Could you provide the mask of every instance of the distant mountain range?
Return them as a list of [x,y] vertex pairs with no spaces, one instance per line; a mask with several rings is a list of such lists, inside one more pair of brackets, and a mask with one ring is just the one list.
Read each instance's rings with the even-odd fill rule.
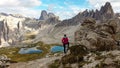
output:
[[72,25],[76,25],[83,21],[85,19],[83,18],[90,17],[100,21],[104,21],[108,19],[115,18],[117,15],[118,17],[118,14],[116,15],[113,10],[111,4],[109,2],[105,2],[107,3],[103,6],[102,6],[100,10],[96,9],[97,10],[93,9],[95,10],[87,10],[87,9],[84,11],[77,14],[77,15],[70,19],[64,20],[60,23],[56,25],[56,27],[61,26]]
[[0,13],[0,27],[1,25],[0,31],[1,35],[0,33],[1,46],[2,44],[2,42],[6,42],[11,45],[16,45],[15,42],[17,43],[17,42],[19,43],[26,40],[23,38],[25,37],[24,33],[25,34],[29,32],[35,32],[37,33],[34,39],[32,39],[33,42],[42,41],[46,43],[61,43],[61,41],[60,40],[63,35],[63,34],[67,34],[70,39],[71,42],[74,42],[74,33],[80,26],[80,25],[86,17],[90,17],[95,19],[96,21],[103,22],[107,20],[112,18],[116,18],[120,17],[120,14],[118,13],[114,13],[114,12],[110,3],[108,2],[103,6],[102,6],[100,10],[87,10],[87,9],[84,11],[77,14],[77,15],[70,19],[62,20],[64,21],[59,20],[59,17],[57,16],[53,13],[46,13],[48,12],[44,10],[42,11],[40,16],[39,19],[28,18],[18,14],[14,14]]

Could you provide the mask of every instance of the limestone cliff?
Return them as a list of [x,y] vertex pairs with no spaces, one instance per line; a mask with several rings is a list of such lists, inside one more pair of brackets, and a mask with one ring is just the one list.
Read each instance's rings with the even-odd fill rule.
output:
[[[5,46],[11,44],[15,44],[15,41],[18,41],[18,39],[20,35],[19,35],[21,31],[22,27],[22,23],[21,23],[24,19],[25,18],[20,18],[9,15],[10,14],[1,13],[0,16],[0,47]],[[17,37],[17,38],[16,39],[16,37]]]

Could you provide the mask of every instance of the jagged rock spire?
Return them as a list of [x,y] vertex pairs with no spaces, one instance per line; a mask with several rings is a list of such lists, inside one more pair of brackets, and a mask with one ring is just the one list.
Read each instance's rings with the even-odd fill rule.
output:
[[105,18],[110,19],[108,18],[113,18],[114,16],[114,12],[110,3],[111,2],[106,2],[106,4],[105,5],[101,7],[100,11],[101,15],[103,15]]
[[57,17],[52,13],[47,13],[47,11],[43,10],[42,9],[41,15],[39,19],[40,20],[48,20],[46,19]]
[[[114,12],[110,3],[111,2],[106,2],[105,5],[101,6],[101,9],[100,10],[96,9],[97,10],[89,10],[88,12],[87,8],[85,11],[81,12],[77,15],[71,19],[61,21],[63,22],[57,25],[56,26],[56,27],[61,26],[62,26],[66,25],[64,26],[69,25],[75,25],[79,23],[77,22],[82,22],[83,19],[87,17],[90,17],[96,19],[94,20],[104,21],[109,19],[114,18]],[[65,25],[62,25],[63,24]]]
[[48,19],[48,15],[46,11],[44,9],[41,13],[41,15],[39,19],[40,20],[44,20]]

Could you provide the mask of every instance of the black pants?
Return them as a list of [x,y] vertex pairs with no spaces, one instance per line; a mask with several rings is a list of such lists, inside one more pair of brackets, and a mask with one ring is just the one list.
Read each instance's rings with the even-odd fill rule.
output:
[[69,48],[69,43],[65,44],[63,42],[64,52],[65,54]]

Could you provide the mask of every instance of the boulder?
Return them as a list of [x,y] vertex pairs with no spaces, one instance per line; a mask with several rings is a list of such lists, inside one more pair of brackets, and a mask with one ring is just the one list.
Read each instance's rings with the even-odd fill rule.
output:
[[78,44],[86,46],[89,50],[101,50],[99,51],[103,50],[101,51],[107,50],[111,50],[116,49],[117,45],[116,47],[115,36],[117,29],[117,22],[114,20],[109,20],[105,23],[100,25],[96,24],[95,20],[91,18],[87,18],[87,20],[86,18],[82,24],[81,23],[81,28],[75,32],[75,43]]
[[87,48],[81,45],[73,45],[75,46],[71,46],[70,49],[70,54],[63,56],[61,60],[62,64],[66,64],[70,63],[70,64],[83,61],[83,56],[85,56],[88,52],[87,53]]

